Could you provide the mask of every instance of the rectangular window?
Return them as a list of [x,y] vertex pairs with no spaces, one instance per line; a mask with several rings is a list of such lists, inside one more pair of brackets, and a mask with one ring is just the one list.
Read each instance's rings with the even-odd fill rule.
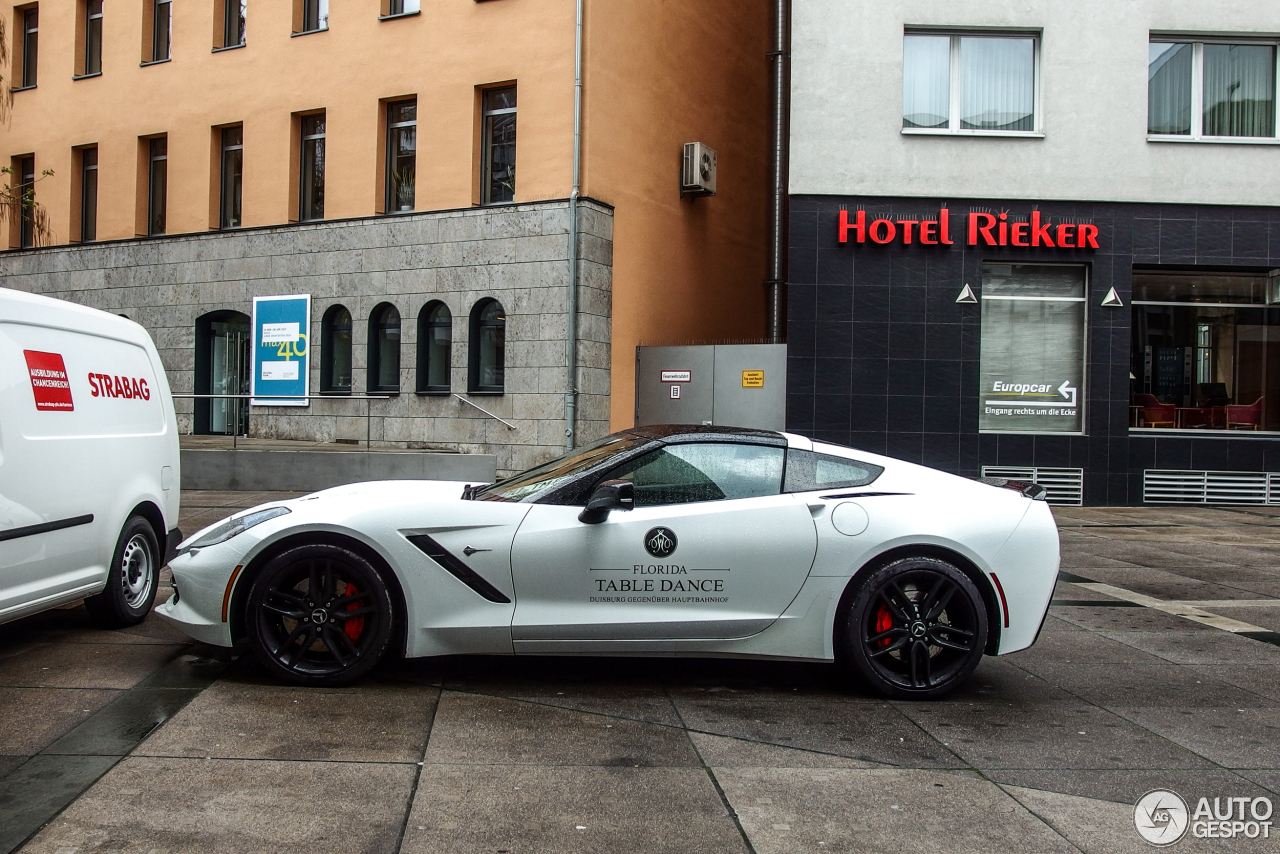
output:
[[983,264],[981,321],[979,429],[984,432],[1041,433],[1083,433],[1087,278],[1085,267],[1078,265],[987,264]]
[[1037,87],[1039,37],[1029,34],[946,34],[909,32],[904,36],[903,63],[903,128],[905,132],[1021,134],[1034,133],[1039,129]]
[[516,87],[486,90],[483,94],[481,193],[481,204],[494,204],[514,201],[515,192],[516,138]]
[[37,86],[38,50],[38,24],[39,14],[38,7],[31,7],[21,11],[22,30],[21,45],[21,70],[20,83],[22,88]]
[[243,126],[223,128],[221,135],[221,150],[220,213],[219,222],[222,229],[240,228],[242,224],[242,178],[243,156]]
[[172,22],[171,13],[172,7],[171,0],[153,0],[152,33],[152,48],[150,60],[156,62],[171,59],[171,26]]
[[100,74],[102,70],[103,6],[103,0],[85,0],[84,7],[84,51],[82,75],[86,76]]
[[18,194],[21,206],[19,217],[19,248],[30,248],[35,246],[35,217],[34,202],[35,160],[34,156],[19,157],[18,168]]
[[246,41],[247,0],[223,0],[223,30],[221,47],[231,47],[244,45]]
[[390,16],[416,13],[420,11],[420,0],[387,0],[387,5],[385,15]]
[[325,113],[301,116],[300,197],[299,220],[319,220],[324,218],[325,129]]
[[98,147],[81,149],[80,202],[80,242],[91,242],[96,240],[96,231],[98,200]]
[[1278,134],[1276,102],[1277,80],[1277,45],[1264,43],[1239,44],[1185,41],[1153,42],[1149,45],[1148,132],[1149,136],[1179,139],[1223,139],[1276,138]]
[[329,0],[300,0],[301,10],[300,33],[313,32],[328,29],[328,14]]
[[415,206],[416,122],[416,99],[387,103],[386,197],[385,213],[412,211]]
[[147,235],[161,235],[166,233],[167,194],[167,137],[151,138],[148,142],[149,153],[148,186],[148,208]]
[[1280,431],[1280,293],[1280,278],[1262,273],[1206,273],[1190,271],[1135,271],[1133,275],[1130,426],[1135,429]]

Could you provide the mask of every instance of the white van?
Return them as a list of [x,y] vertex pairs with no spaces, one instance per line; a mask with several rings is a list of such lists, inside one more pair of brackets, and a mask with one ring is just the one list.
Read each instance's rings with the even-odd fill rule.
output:
[[83,598],[94,622],[112,628],[139,623],[153,606],[161,566],[179,539],[179,440],[170,389],[155,346],[144,328],[125,318],[63,301],[0,288],[0,623]]

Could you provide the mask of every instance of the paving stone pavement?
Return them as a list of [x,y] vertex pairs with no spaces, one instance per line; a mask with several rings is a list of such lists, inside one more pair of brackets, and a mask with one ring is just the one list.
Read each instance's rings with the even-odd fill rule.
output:
[[[394,662],[352,688],[317,690],[278,685],[251,660],[191,643],[153,618],[120,633],[94,630],[76,605],[0,627],[0,853],[159,852],[578,852],[1133,852],[1150,850],[1133,829],[1133,804],[1146,791],[1165,787],[1193,799],[1280,795],[1280,508],[1058,508],[1065,569],[1040,642],[1029,651],[983,662],[969,684],[943,702],[889,702],[831,666],[718,660],[484,658]],[[187,493],[181,525],[190,531],[276,494]],[[1271,852],[1280,842],[1186,839],[1177,850]]]

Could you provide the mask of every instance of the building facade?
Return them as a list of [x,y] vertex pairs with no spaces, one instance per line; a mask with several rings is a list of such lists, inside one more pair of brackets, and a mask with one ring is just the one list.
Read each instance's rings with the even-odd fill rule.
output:
[[1222,2],[938,3],[848,4],[827,0],[795,0],[793,21],[788,300],[788,426],[795,430],[963,474],[1037,477],[1066,503],[1222,502],[1280,503],[1280,421],[1280,145],[1276,105],[1280,7]]
[[[0,253],[0,284],[82,302],[138,319],[157,338],[175,393],[214,394],[248,391],[252,300],[268,296],[310,295],[308,380],[315,399],[307,407],[240,407],[216,400],[180,400],[184,430],[223,433],[497,453],[500,471],[514,471],[632,422],[635,346],[643,341],[757,336],[763,324],[765,248],[769,21],[767,3],[753,3],[748,14],[730,0],[614,4],[600,0],[220,0],[202,5],[164,0],[44,2],[18,5],[4,17],[11,50],[12,114],[0,136],[15,187],[31,187],[48,227],[11,215],[8,252]],[[702,141],[718,152],[718,195],[693,199],[679,193],[682,145]],[[582,7],[580,122],[574,123],[577,7]],[[576,328],[574,383],[565,342]]]

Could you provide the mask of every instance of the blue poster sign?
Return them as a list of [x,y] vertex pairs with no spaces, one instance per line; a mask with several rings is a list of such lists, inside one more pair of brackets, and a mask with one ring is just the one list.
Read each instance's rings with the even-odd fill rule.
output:
[[309,349],[310,295],[305,295],[257,297],[253,299],[252,327],[254,338],[252,348],[252,406],[307,406],[309,390]]

